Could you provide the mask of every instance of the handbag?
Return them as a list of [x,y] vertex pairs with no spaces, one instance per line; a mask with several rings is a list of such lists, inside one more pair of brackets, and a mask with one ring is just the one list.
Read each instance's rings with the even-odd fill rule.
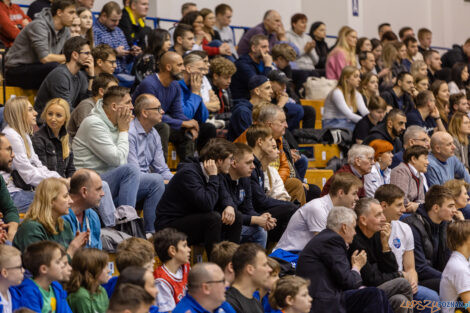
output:
[[330,80],[323,77],[320,78],[311,76],[313,77],[308,77],[307,81],[303,84],[305,91],[305,99],[314,100],[318,100],[325,99],[331,90],[333,90],[337,85],[337,80]]

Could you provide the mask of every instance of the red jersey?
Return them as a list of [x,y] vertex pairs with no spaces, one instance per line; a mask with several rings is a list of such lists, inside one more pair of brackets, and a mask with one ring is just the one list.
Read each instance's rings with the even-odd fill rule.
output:
[[191,264],[187,263],[181,266],[182,272],[182,279],[175,278],[177,277],[172,273],[163,265],[159,267],[155,270],[154,275],[155,280],[160,282],[166,285],[172,292],[175,304],[177,304],[186,294],[187,288],[188,274],[190,270],[190,265]]

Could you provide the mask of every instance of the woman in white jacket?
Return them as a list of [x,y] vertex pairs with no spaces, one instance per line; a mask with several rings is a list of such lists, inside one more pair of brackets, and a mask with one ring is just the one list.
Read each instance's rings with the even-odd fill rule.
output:
[[364,176],[364,186],[366,197],[374,198],[375,191],[382,185],[390,183],[390,177],[391,171],[390,166],[392,162],[393,154],[393,145],[389,142],[385,140],[377,139],[370,142],[369,146],[374,147],[375,155],[374,157],[376,162],[372,167],[370,173]]

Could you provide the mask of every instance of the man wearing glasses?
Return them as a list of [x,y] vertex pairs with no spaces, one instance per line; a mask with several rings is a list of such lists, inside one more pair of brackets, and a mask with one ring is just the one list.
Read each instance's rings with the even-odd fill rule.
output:
[[417,125],[413,125],[408,127],[404,134],[403,139],[403,150],[400,151],[394,154],[391,167],[392,169],[398,165],[403,162],[403,158],[404,150],[412,146],[417,145],[422,146],[429,150],[430,148],[430,139],[427,134],[425,129]]
[[85,38],[79,36],[68,39],[64,46],[64,54],[66,59],[66,63],[55,68],[46,78],[41,85],[38,92],[34,107],[38,114],[38,120],[40,120],[40,116],[48,101],[55,98],[61,98],[65,100],[70,104],[71,108],[77,106],[80,101],[91,96],[92,83],[94,78],[94,63],[89,44]]

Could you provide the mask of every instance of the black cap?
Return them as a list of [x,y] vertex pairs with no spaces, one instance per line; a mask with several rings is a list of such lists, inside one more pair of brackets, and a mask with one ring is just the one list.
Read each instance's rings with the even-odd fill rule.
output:
[[286,84],[291,81],[286,75],[285,73],[279,70],[272,70],[268,75],[269,80],[272,81],[284,84]]

